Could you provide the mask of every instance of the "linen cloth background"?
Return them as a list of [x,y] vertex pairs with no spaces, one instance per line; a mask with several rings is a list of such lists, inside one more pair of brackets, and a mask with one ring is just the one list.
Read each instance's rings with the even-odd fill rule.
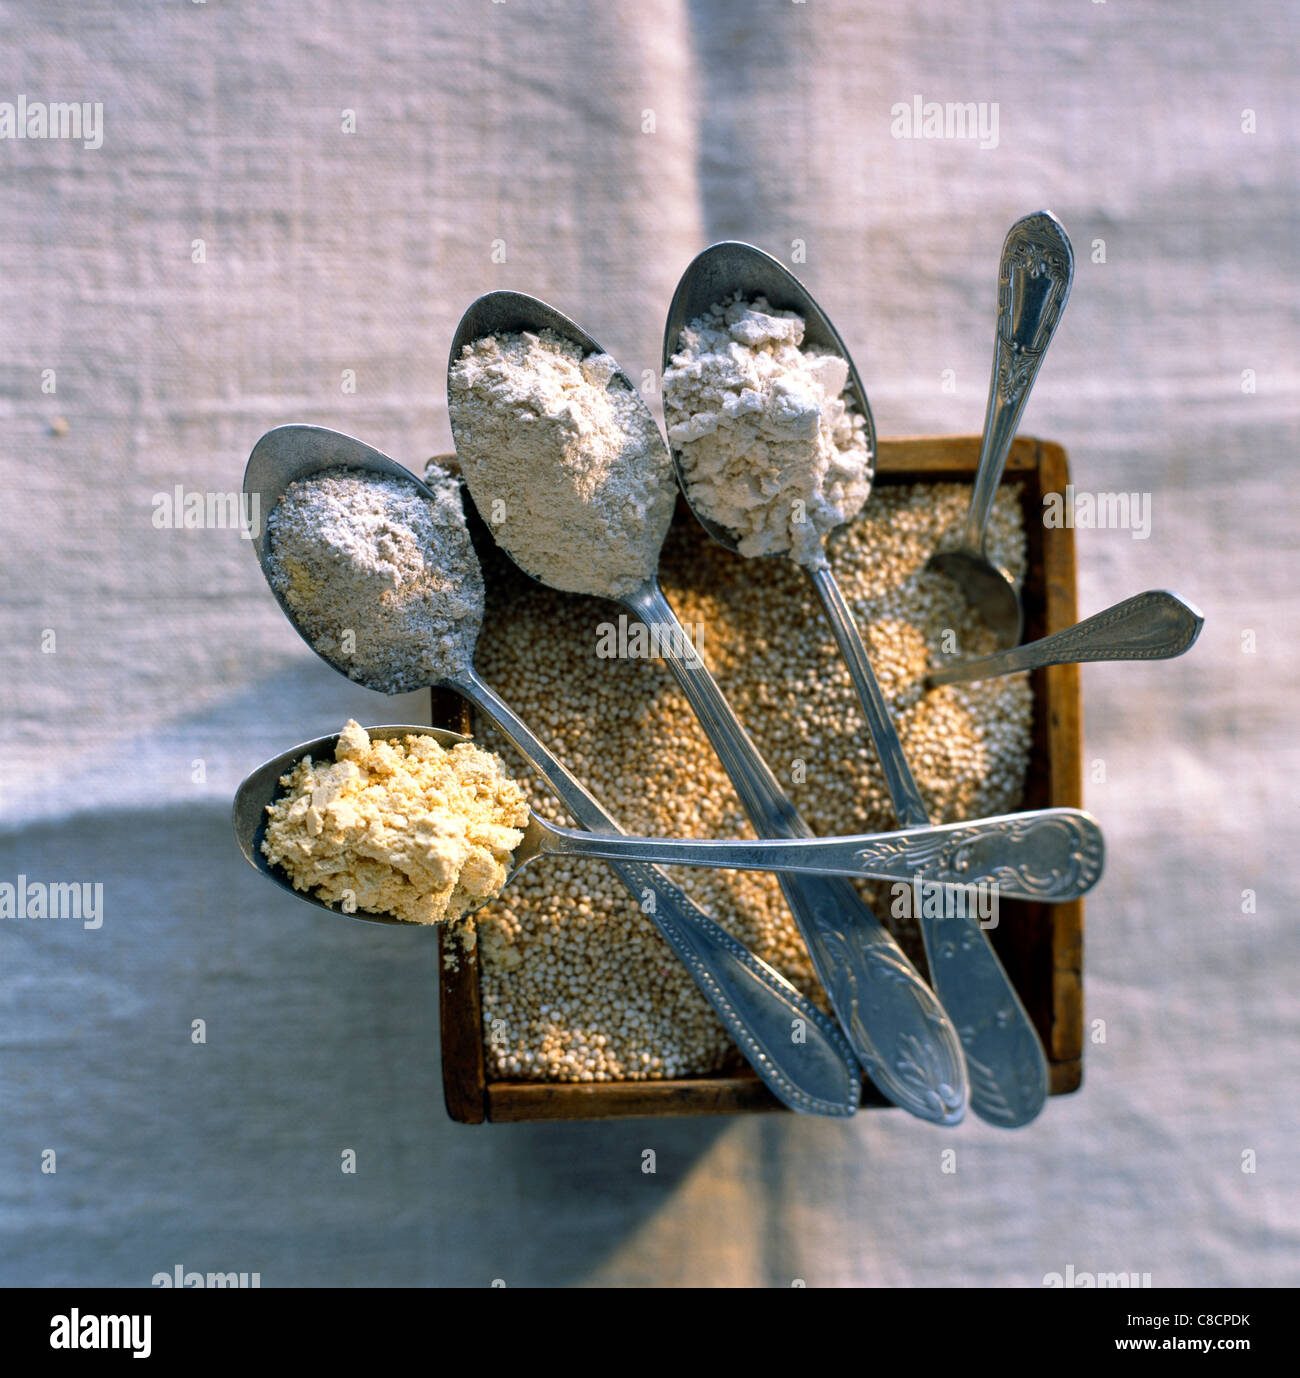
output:
[[[1297,242],[1296,10],[1270,3],[890,3],[652,0],[621,4],[451,0],[424,4],[0,4],[0,99],[103,101],[104,142],[0,141],[0,408],[4,746],[0,877],[103,882],[103,928],[56,920],[0,921],[0,1282],[142,1285],[171,1268],[260,1271],[263,1285],[344,1284],[1038,1285],[1053,1270],[1146,1271],[1158,1285],[1294,1283],[1297,1251],[1296,745]],[[973,432],[983,423],[1000,241],[1012,219],[1046,204],[1065,221],[1079,256],[1075,288],[1022,428],[1066,444],[1081,488],[1153,494],[1150,539],[1115,530],[1078,533],[1082,613],[1148,587],[1175,587],[1207,614],[1200,644],[1178,662],[1085,668],[1086,758],[1106,766],[1086,795],[1109,840],[1109,873],[1088,902],[1086,1013],[1107,1031],[1086,1053],[1085,1087],[1012,1135],[973,1121],[948,1134],[888,1111],[837,1124],[792,1118],[462,1128],[441,1107],[434,944],[426,935],[327,921],[260,881],[238,856],[227,824],[230,794],[253,763],[344,721],[403,721],[428,706],[351,687],[316,660],[285,624],[238,532],[154,529],[155,492],[237,489],[250,446],[270,426],[301,420],[348,430],[411,465],[450,447],[443,369],[454,324],[473,296],[502,285],[547,297],[584,323],[633,372],[657,366],[663,318],[677,275],[707,242],[733,236],[791,255],[856,354],[882,435]],[[999,144],[891,137],[891,105],[924,100],[998,102]]]

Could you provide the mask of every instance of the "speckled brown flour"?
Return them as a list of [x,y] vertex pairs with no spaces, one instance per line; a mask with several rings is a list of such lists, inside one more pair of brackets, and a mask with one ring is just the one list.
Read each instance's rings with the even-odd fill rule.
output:
[[355,680],[388,694],[416,690],[469,667],[483,612],[482,576],[466,530],[458,482],[436,467],[425,478],[432,500],[406,479],[361,470],[331,469],[291,483],[269,516],[267,576],[319,653]]

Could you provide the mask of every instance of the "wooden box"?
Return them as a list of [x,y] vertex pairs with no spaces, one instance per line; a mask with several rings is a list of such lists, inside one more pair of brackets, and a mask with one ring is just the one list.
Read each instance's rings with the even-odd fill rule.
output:
[[[461,1123],[743,1113],[786,1110],[748,1068],[733,1074],[668,1080],[580,1084],[487,1080],[478,972],[473,954],[457,951],[458,966],[451,970],[442,959],[448,938],[440,932],[440,1020],[445,1104],[451,1117]],[[1082,1082],[1082,901],[1056,905],[1003,901],[1002,920],[990,936],[1041,1037],[1049,1060],[1053,1095],[1074,1091]],[[1026,641],[1041,637],[1077,622],[1074,538],[1072,529],[1043,526],[1042,494],[1064,491],[1069,478],[1066,453],[1060,446],[1023,436],[1014,441],[1003,481],[1022,483],[1028,560],[1023,596]],[[1082,806],[1079,668],[1070,664],[1033,672],[1034,728],[1024,807]],[[876,484],[955,481],[971,482],[981,444],[978,436],[880,440]],[[462,731],[468,728],[466,706],[455,695],[434,691],[433,725]],[[863,1107],[888,1105],[868,1082],[864,1086]]]

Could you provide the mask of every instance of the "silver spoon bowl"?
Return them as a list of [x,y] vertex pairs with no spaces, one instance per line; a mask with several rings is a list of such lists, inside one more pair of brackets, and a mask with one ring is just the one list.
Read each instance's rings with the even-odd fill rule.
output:
[[[837,354],[848,364],[847,388],[855,411],[864,419],[869,460],[868,479],[874,479],[876,452],[876,431],[866,392],[849,351],[830,320],[804,286],[779,261],[757,247],[738,241],[723,241],[704,250],[686,267],[669,307],[663,341],[663,365],[665,370],[679,349],[682,330],[717,305],[739,294],[745,302],[763,296],[774,309],[796,311],[805,321],[803,346]],[[680,447],[670,446],[679,484],[694,515],[715,541],[734,552],[739,552],[735,534],[698,511],[692,503]]]
[[1019,594],[1015,581],[1008,571],[992,563],[984,553],[982,540],[980,551],[961,549],[939,551],[930,556],[927,567],[945,575],[959,586],[966,603],[975,610],[980,620],[992,633],[997,647],[1008,648],[1017,646],[1022,636],[1023,618]]
[[[560,311],[541,299],[516,291],[496,290],[477,298],[464,313],[456,329],[450,349],[449,365],[459,359],[464,346],[490,335],[526,333],[536,334],[548,330],[579,345],[588,353],[605,353],[600,345]],[[621,370],[616,376],[622,384],[632,390],[633,384]]]
[[[261,437],[250,454],[243,481],[244,495],[257,495],[263,519],[252,531],[252,545],[268,584],[282,611],[310,648],[330,667],[359,683],[348,663],[325,656],[299,624],[298,616],[271,579],[268,567],[267,519],[292,483],[332,469],[345,469],[383,475],[412,483],[430,501],[436,500],[430,489],[400,464],[356,438],[325,428],[298,423],[274,428]],[[418,676],[398,686],[392,692],[410,692],[429,687],[425,679]],[[377,685],[366,686],[382,692]]]
[[[331,912],[362,921],[406,928],[422,927],[384,914],[347,910],[310,892],[295,888],[285,870],[269,862],[262,850],[267,820],[266,810],[283,792],[280,779],[308,755],[315,761],[333,761],[339,734],[334,734],[303,743],[255,768],[241,783],[234,798],[232,818],[236,840],[245,859],[264,876],[299,899]],[[454,732],[413,725],[384,725],[366,729],[372,740],[385,740],[415,734],[431,735],[441,746],[448,747],[470,739]]]

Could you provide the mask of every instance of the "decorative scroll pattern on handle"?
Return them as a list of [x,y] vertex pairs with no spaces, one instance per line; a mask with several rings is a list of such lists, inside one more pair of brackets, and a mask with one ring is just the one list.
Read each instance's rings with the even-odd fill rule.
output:
[[912,838],[904,830],[857,850],[858,861],[874,875],[886,874],[897,879],[940,885],[992,884],[1007,898],[1057,902],[1078,898],[1096,883],[1102,872],[1105,851],[1100,830],[1087,814],[1052,810],[1047,816],[1009,816],[993,831],[988,820]]
[[886,1096],[922,1119],[945,1124],[955,1123],[964,1115],[969,1093],[964,1055],[954,1029],[937,1004],[930,1005],[924,996],[930,995],[908,959],[892,940],[879,939],[868,925],[831,919],[823,911],[815,928],[804,932],[817,972],[868,1076]]
[[[707,916],[659,869],[636,862],[611,861],[607,863],[635,898],[649,890],[656,898],[653,922],[680,960],[685,964],[745,1057],[779,1098],[796,1110],[824,1115],[849,1116],[857,1110],[861,1085],[844,1071],[857,1065],[846,1039],[815,1005],[791,986],[786,996],[787,1010],[771,1000],[771,976],[753,953]],[[805,1066],[798,1085],[783,1070],[797,1057]],[[804,1041],[794,1042],[791,1015],[804,1020]],[[819,1097],[806,1089],[811,1085],[824,1085],[834,1098]],[[734,999],[745,996],[745,1009],[736,1008]]]
[[1050,215],[1038,214],[1021,219],[1008,236],[1000,263],[998,302],[997,389],[1003,401],[1014,406],[1029,389],[1064,306],[1072,280],[1072,252],[1057,223]]
[[[998,313],[993,362],[982,442],[962,544],[965,553],[985,565],[985,531],[1000,478],[1028,396],[1067,300],[1073,277],[1073,252],[1064,228],[1049,212],[1039,211],[1019,219],[1006,234],[999,259]],[[996,596],[985,591],[981,596],[978,581],[967,585],[967,596],[978,604]],[[1002,644],[1019,642],[1018,616],[1014,635]]]
[[1043,1055],[1041,1045],[1035,1037],[1025,1037],[1018,1041],[1016,1062],[1010,1073],[1010,1080],[1005,1073],[1001,1079],[967,1048],[966,1057],[972,1088],[972,1101],[978,1105],[980,1116],[988,1122],[1005,1127],[1017,1127],[1034,1118],[1041,1107],[1044,1082]]

